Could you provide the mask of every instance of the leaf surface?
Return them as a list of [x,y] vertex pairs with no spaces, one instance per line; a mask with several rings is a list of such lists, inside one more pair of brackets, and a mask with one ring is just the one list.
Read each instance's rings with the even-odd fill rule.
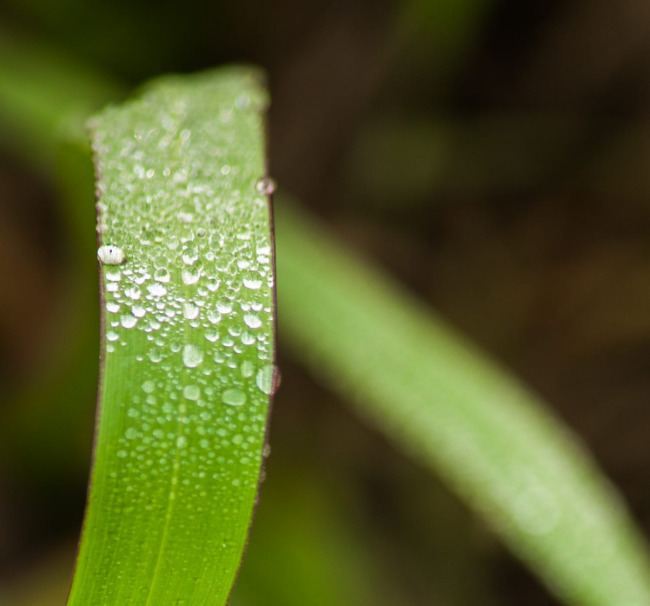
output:
[[258,185],[265,174],[262,113],[268,101],[257,71],[242,67],[227,67],[210,73],[155,81],[141,99],[102,111],[90,124],[98,184],[98,221],[102,319],[102,371],[93,469],[85,522],[69,605],[123,606],[221,605],[226,602],[238,570],[249,531],[262,466],[268,408],[274,382],[273,262],[268,188]]
[[477,511],[483,515],[508,543],[567,603],[585,606],[642,606],[650,604],[650,569],[646,548],[619,498],[584,449],[539,399],[472,347],[431,311],[386,277],[325,234],[320,228],[289,204],[276,205],[279,286],[278,297],[283,337],[316,375],[355,404],[359,413],[380,429],[401,449],[436,471]]

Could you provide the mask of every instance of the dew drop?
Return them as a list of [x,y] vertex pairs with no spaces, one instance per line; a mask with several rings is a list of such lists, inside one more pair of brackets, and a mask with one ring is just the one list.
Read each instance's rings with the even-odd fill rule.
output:
[[202,350],[198,346],[191,344],[187,344],[183,349],[182,357],[184,363],[186,367],[191,368],[197,367],[202,363],[204,355]]
[[180,211],[177,216],[178,220],[183,223],[190,223],[194,221],[194,214],[192,213]]
[[200,276],[200,272],[193,273],[185,269],[182,273],[182,279],[185,285],[190,285],[194,284],[199,281]]
[[241,365],[241,370],[242,376],[247,378],[252,376],[254,372],[254,367],[253,363],[249,360],[245,360]]
[[120,308],[119,304],[114,302],[110,302],[106,304],[106,308],[107,312],[111,313],[115,313],[119,312]]
[[132,287],[125,290],[125,295],[129,298],[133,300],[138,300],[141,296],[141,292],[139,288],[135,287]]
[[231,313],[233,308],[231,303],[218,303],[216,307],[217,311],[221,314],[226,315]]
[[155,385],[153,381],[149,380],[142,383],[142,390],[146,393],[151,393],[155,390]]
[[167,290],[161,283],[155,283],[148,286],[147,289],[150,294],[154,296],[163,296],[167,294]]
[[183,262],[187,265],[193,265],[198,259],[198,254],[193,248],[189,248],[182,256]]
[[274,193],[276,185],[274,181],[269,177],[261,177],[256,183],[256,189],[260,194],[265,195],[270,195]]
[[119,339],[119,335],[116,332],[112,331],[108,331],[106,334],[106,339],[109,341],[115,341]]
[[115,245],[110,244],[99,247],[97,254],[98,257],[101,262],[106,265],[120,265],[124,263],[126,259],[126,256],[123,250]]
[[262,322],[257,315],[252,314],[248,314],[244,316],[244,321],[247,326],[252,329],[259,328],[262,324]]
[[158,268],[154,273],[154,279],[159,282],[166,283],[170,282],[170,272],[165,268]]
[[256,377],[256,385],[264,394],[269,395],[273,392],[273,381],[274,369],[273,365],[269,364],[259,370]]
[[137,323],[137,319],[135,316],[131,315],[124,315],[120,317],[120,322],[123,328],[128,329],[133,328]]
[[243,392],[238,389],[228,389],[222,393],[222,399],[223,403],[230,406],[234,406],[238,407],[243,405],[246,401],[246,396]]
[[201,392],[199,387],[195,385],[188,385],[184,387],[183,394],[186,399],[194,401],[198,400]]
[[243,281],[244,288],[245,287],[252,290],[257,290],[261,287],[262,283],[263,282],[259,280],[245,279]]
[[189,320],[193,320],[197,318],[199,314],[199,308],[192,303],[184,303],[184,314],[185,318]]

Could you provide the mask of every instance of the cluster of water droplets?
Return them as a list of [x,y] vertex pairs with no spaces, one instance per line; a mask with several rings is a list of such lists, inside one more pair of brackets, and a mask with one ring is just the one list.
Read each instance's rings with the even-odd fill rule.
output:
[[[219,478],[228,477],[232,485],[257,485],[269,398],[275,383],[273,329],[273,268],[268,197],[274,189],[273,181],[264,176],[263,151],[240,134],[260,128],[259,99],[238,94],[231,105],[222,105],[216,115],[176,99],[153,117],[143,117],[153,109],[146,106],[135,130],[125,121],[124,130],[97,128],[94,145],[101,181],[98,193],[98,231],[104,244],[98,250],[104,281],[106,382],[124,370],[123,356],[135,351],[129,377],[139,377],[123,404],[124,431],[117,454],[124,462],[124,473],[131,474],[134,485],[171,474],[180,485],[172,487],[172,499],[185,492],[204,497]],[[185,476],[182,471],[185,460],[192,460],[192,472]]]

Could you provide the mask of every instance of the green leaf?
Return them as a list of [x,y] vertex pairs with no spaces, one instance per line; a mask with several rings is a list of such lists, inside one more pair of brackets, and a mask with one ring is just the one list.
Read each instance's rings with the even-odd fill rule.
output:
[[418,301],[323,233],[321,229],[287,205],[276,206],[278,248],[279,300],[282,334],[298,356],[310,364],[312,372],[355,403],[358,411],[396,443],[401,449],[437,471],[477,511],[487,519],[502,537],[567,603],[586,606],[642,606],[650,603],[650,568],[646,550],[621,501],[585,451],[535,396],[479,353]]
[[30,163],[38,165],[46,171],[50,171],[57,148],[62,140],[76,138],[83,132],[83,124],[89,114],[99,109],[109,100],[118,98],[122,93],[122,88],[107,77],[58,49],[25,37],[18,36],[5,30],[0,30],[0,122],[2,126],[0,133],[0,145],[11,148],[23,154]]
[[232,67],[186,78],[165,78],[153,84],[143,99],[106,110],[90,122],[98,183],[98,222],[102,302],[102,374],[93,470],[86,517],[69,605],[125,606],[224,605],[233,585],[249,531],[262,466],[268,407],[274,383],[273,261],[267,181],[258,182],[265,174],[262,111],[268,102],[258,73],[250,68]]

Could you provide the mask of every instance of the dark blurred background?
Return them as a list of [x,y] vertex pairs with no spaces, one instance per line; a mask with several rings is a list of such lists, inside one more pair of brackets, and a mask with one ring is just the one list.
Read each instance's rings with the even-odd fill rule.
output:
[[[193,71],[237,60],[261,64],[269,74],[273,102],[270,113],[270,174],[337,234],[386,269],[540,393],[579,434],[623,494],[646,534],[650,528],[650,409],[650,4],[645,0],[543,0],[278,1],[241,0],[237,2],[97,0],[1,0],[0,36],[17,34],[58,51],[132,89],[158,73]],[[488,529],[426,471],[395,453],[389,444],[365,426],[325,386],[317,385],[283,349],[280,323],[280,363],[283,379],[274,409],[268,477],[250,549],[251,573],[242,572],[240,604],[300,604],[300,587],[284,598],[280,581],[262,581],[255,569],[257,530],[262,554],[267,535],[271,555],[282,510],[303,511],[325,504],[323,513],[305,515],[305,529],[293,536],[296,563],[321,552],[334,563],[330,576],[344,587],[321,604],[547,606],[557,603],[505,550]],[[53,174],[28,158],[8,129],[0,137],[0,588],[0,602],[13,606],[63,604],[83,509],[93,421],[97,361],[94,263],[81,262]],[[333,535],[341,539],[334,549],[325,545]],[[321,535],[310,523],[323,519]],[[294,575],[288,565],[277,577]]]

